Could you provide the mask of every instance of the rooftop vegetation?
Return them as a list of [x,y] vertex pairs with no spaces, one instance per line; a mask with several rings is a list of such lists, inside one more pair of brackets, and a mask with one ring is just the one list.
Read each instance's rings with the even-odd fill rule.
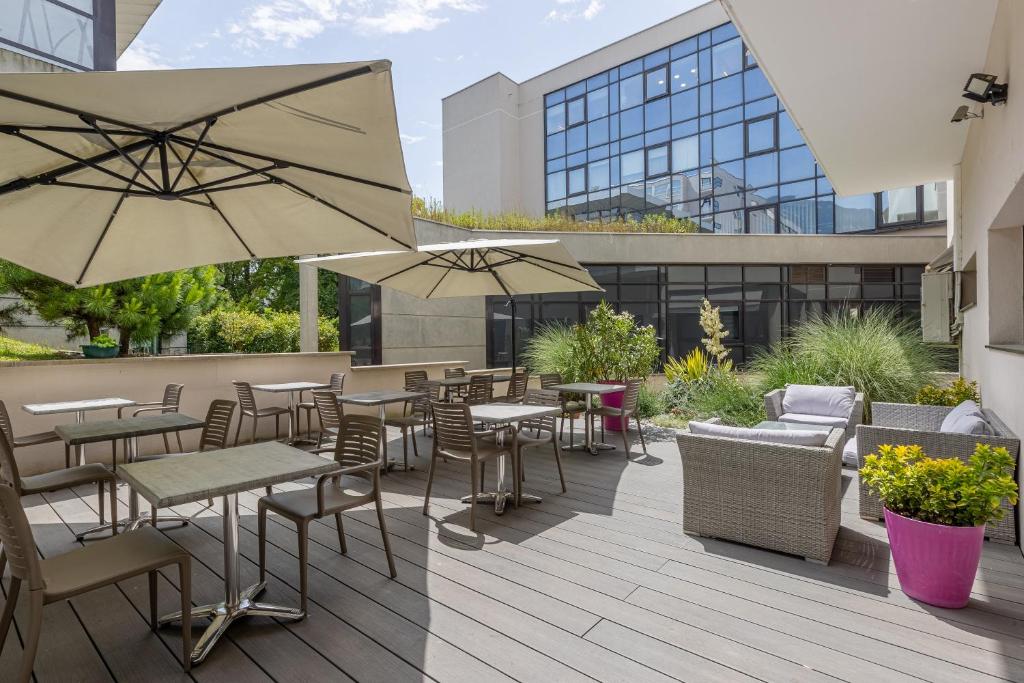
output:
[[67,353],[45,346],[21,341],[7,337],[0,337],[0,361],[50,360],[70,357]]

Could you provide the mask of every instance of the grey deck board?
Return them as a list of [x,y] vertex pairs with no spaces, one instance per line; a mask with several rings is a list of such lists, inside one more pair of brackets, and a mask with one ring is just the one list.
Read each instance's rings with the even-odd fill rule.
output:
[[[576,680],[909,680],[954,681],[1024,680],[1024,561],[1018,548],[987,543],[971,603],[966,610],[939,610],[918,604],[899,591],[882,525],[858,518],[856,474],[847,468],[841,533],[830,566],[745,546],[684,535],[680,526],[682,481],[678,453],[669,433],[651,429],[646,459],[637,447],[630,462],[621,451],[562,454],[569,493],[562,495],[550,451],[528,451],[525,490],[543,495],[545,501],[496,516],[486,505],[478,508],[478,535],[468,531],[468,508],[457,500],[468,492],[468,472],[457,462],[438,466],[429,517],[421,514],[426,458],[415,471],[384,476],[384,508],[399,576],[389,580],[373,506],[344,515],[349,554],[340,555],[332,518],[311,525],[309,618],[293,625],[258,618],[234,627],[190,678],[198,681],[333,680],[383,681]],[[147,586],[144,577],[48,608],[36,671],[37,680],[188,680],[178,664],[180,634],[173,626],[153,635],[147,624]],[[73,532],[95,524],[96,491],[89,487],[25,499],[44,556],[76,548]],[[165,529],[164,533],[193,553],[193,602],[201,603],[222,597],[222,528],[219,508],[201,513],[190,527]],[[288,605],[299,602],[295,528],[272,515],[268,527],[268,597]],[[256,506],[260,490],[240,494],[243,580],[256,580]],[[160,608],[171,611],[177,599],[175,572],[160,574]],[[13,629],[0,660],[4,672],[19,662],[20,641]],[[202,505],[190,503],[172,507],[181,514],[199,512]],[[308,479],[279,485],[278,491],[310,486]],[[126,512],[127,488],[120,488],[120,515]],[[417,433],[424,455],[430,442]]]

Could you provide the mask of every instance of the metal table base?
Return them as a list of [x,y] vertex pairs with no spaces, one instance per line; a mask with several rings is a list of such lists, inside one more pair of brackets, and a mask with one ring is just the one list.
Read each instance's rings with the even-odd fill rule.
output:
[[[415,471],[415,464],[406,466],[405,462],[400,462],[396,459],[388,458],[386,415],[386,404],[379,405],[379,417],[382,429],[382,443],[381,447],[383,452],[384,470],[385,473],[395,471]],[[413,427],[411,438],[415,439],[415,427]]]
[[[495,515],[501,515],[505,512],[506,504],[511,500],[515,506],[514,493],[505,490],[505,482],[506,456],[502,455],[497,458],[497,481],[498,485],[496,491],[478,493],[476,497],[477,504],[494,504]],[[536,495],[520,493],[520,503],[533,504],[540,503],[544,500]],[[473,496],[469,495],[460,499],[463,504],[471,504]],[[503,440],[503,433],[497,435],[499,445]]]
[[[265,583],[261,582],[244,589],[239,586],[240,569],[240,556],[238,544],[239,527],[238,516],[238,493],[223,495],[223,524],[225,601],[193,608],[191,614],[193,619],[208,618],[212,621],[197,641],[191,656],[192,664],[199,664],[205,659],[214,646],[232,624],[240,619],[250,616],[263,616],[286,620],[302,620],[306,615],[301,609],[259,602],[255,599],[265,590]],[[181,620],[181,611],[160,618],[158,624],[162,626]]]
[[593,394],[585,394],[586,400],[586,406],[584,430],[584,441],[570,444],[564,447],[564,450],[577,451],[586,451],[593,455],[597,455],[598,451],[603,450],[614,450],[615,446],[594,440],[594,430],[591,409]]

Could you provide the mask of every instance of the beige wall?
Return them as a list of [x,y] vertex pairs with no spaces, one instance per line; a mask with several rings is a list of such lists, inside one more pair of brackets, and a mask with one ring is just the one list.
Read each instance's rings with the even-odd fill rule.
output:
[[[15,435],[51,430],[57,424],[74,422],[74,415],[32,416],[22,410],[23,404],[105,397],[122,397],[142,402],[160,400],[165,384],[184,383],[181,412],[203,418],[210,402],[216,398],[236,400],[231,380],[242,379],[255,384],[294,381],[328,381],[331,372],[346,371],[345,393],[402,388],[405,370],[425,369],[431,378],[443,378],[443,368],[466,365],[461,359],[435,363],[350,368],[350,352],[330,353],[256,354],[250,355],[234,354],[194,356],[0,363],[0,385],[4,388],[2,397],[11,417]],[[57,443],[18,450],[18,462],[25,475],[63,466],[63,444]],[[256,393],[260,406],[287,405],[286,394]],[[88,447],[89,461],[109,461],[110,449],[108,443]],[[141,443],[143,452],[162,452],[161,437],[147,437]],[[87,414],[86,420],[112,419],[116,411],[98,411]],[[274,421],[263,419],[259,431],[260,437],[271,437]],[[195,448],[198,431],[182,434],[186,449]],[[239,420],[237,409],[232,430]]]

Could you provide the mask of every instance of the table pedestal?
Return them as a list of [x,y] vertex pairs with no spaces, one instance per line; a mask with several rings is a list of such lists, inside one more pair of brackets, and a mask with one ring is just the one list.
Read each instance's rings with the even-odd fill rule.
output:
[[[386,418],[386,405],[382,403],[379,407],[379,417],[382,428],[382,452],[385,472],[396,471],[415,471],[415,464],[406,466],[405,463],[397,460],[388,458]],[[411,430],[410,438],[415,439],[415,426]]]
[[594,441],[593,424],[591,410],[593,394],[585,393],[586,401],[585,421],[584,430],[584,441],[581,443],[573,443],[565,447],[565,450],[586,451],[595,456],[599,450],[614,450],[614,446],[606,443]]
[[[494,504],[495,515],[502,515],[509,500],[515,505],[514,494],[506,491],[504,482],[507,456],[502,455],[497,458],[497,491],[477,493],[476,500],[477,504]],[[542,498],[536,495],[521,493],[519,502],[533,504],[542,502]],[[465,504],[471,504],[473,496],[461,497],[461,502]],[[504,433],[500,432],[495,436],[499,444],[503,444]]]
[[[239,587],[240,559],[238,544],[239,529],[237,493],[231,493],[223,496],[223,524],[225,600],[219,603],[196,607],[191,610],[192,619],[207,617],[212,621],[197,641],[191,656],[192,664],[200,664],[234,621],[249,616],[263,616],[286,620],[302,620],[306,614],[299,609],[259,602],[255,599],[265,590],[265,583],[261,582],[244,589]],[[158,624],[162,626],[181,620],[181,611],[161,617]]]

